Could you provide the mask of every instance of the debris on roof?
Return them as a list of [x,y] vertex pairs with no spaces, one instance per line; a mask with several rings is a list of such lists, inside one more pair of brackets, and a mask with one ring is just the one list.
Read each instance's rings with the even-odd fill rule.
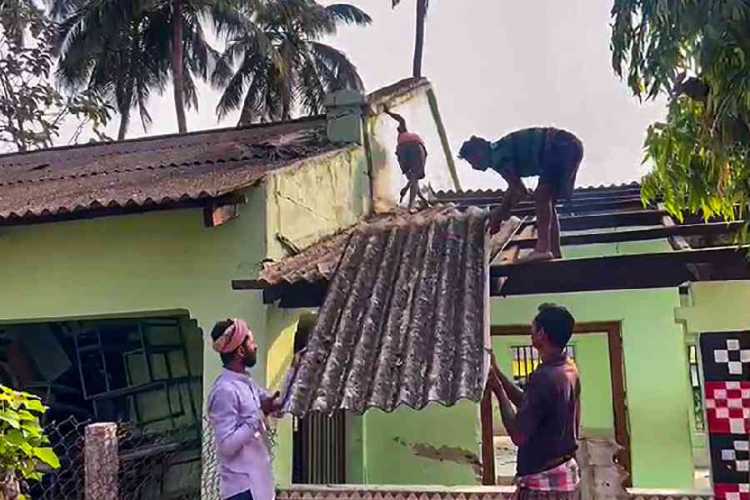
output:
[[273,267],[273,271],[264,273],[264,280],[275,282],[316,279],[316,274],[332,279],[304,357],[291,383],[284,411],[300,417],[309,411],[329,413],[341,408],[360,413],[373,406],[390,412],[402,404],[418,410],[433,401],[449,406],[462,399],[479,401],[483,393],[486,363],[485,349],[489,341],[488,309],[488,238],[486,228],[486,211],[476,208],[460,211],[453,207],[431,207],[416,214],[400,212],[376,218],[355,227]]
[[24,221],[44,217],[102,210],[173,205],[189,201],[216,198],[249,187],[263,178],[268,172],[335,149],[327,140],[325,134],[325,118],[313,118],[274,124],[155,137],[111,143],[76,146],[0,156],[0,222]]

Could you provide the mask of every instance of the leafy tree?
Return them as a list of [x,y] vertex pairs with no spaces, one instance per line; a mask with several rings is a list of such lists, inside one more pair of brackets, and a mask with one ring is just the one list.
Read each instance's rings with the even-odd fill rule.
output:
[[324,7],[313,0],[286,0],[282,2],[269,2],[256,8],[243,10],[242,29],[235,31],[228,41],[226,49],[212,77],[213,85],[224,89],[217,110],[220,118],[234,110],[241,109],[240,124],[290,119],[298,107],[308,115],[322,112],[324,98],[327,93],[346,88],[362,89],[363,85],[355,67],[343,52],[319,41],[325,36],[333,35],[340,24],[368,25],[372,20],[364,11],[347,4],[335,4]]
[[[74,126],[72,141],[77,141],[85,129],[90,127],[97,138],[101,140],[106,138],[102,131],[108,122],[111,110],[96,92],[84,92],[64,97],[49,80],[53,64],[52,42],[55,35],[55,28],[35,7],[16,2],[14,6],[12,23],[0,22],[0,142],[20,151],[51,146],[60,135],[62,125]],[[1,7],[9,7],[5,2]]]
[[4,29],[5,35],[13,39],[17,45],[24,45],[24,41],[26,34],[30,12],[41,16],[41,11],[33,0],[0,0],[0,23]]
[[[416,18],[415,45],[413,63],[413,77],[418,78],[422,78],[422,68],[425,33],[426,16],[429,8],[429,0],[416,0]],[[402,0],[392,0],[392,7],[394,8],[400,4]]]
[[649,127],[646,142],[646,159],[652,161],[655,169],[644,179],[643,194],[648,201],[662,196],[668,210],[681,219],[685,211],[702,214],[706,218],[717,217],[731,219],[745,214],[750,200],[750,52],[750,2],[731,0],[615,0],[612,12],[613,19],[612,36],[613,66],[616,73],[627,80],[629,86],[638,98],[653,99],[659,96],[668,96],[670,103],[667,119]]
[[45,466],[55,469],[60,467],[60,462],[54,451],[49,445],[49,441],[40,425],[40,417],[48,410],[37,397],[26,393],[15,391],[0,384],[0,498],[26,498],[17,496],[19,480],[39,480],[43,477],[40,469]]

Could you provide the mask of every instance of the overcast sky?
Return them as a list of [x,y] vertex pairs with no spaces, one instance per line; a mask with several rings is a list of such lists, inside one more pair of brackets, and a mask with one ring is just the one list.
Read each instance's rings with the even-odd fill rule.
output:
[[[457,151],[462,141],[474,134],[496,139],[520,127],[552,125],[570,130],[582,139],[585,149],[584,164],[579,172],[578,185],[625,182],[638,179],[645,171],[641,165],[643,140],[647,126],[664,115],[663,103],[640,104],[613,73],[610,66],[609,31],[611,1],[599,0],[431,0],[423,72],[433,83],[453,148]],[[415,0],[402,0],[402,5],[393,11],[390,7],[391,0],[351,0],[373,17],[372,27],[344,29],[331,42],[347,53],[357,66],[369,92],[410,75],[414,34]],[[218,98],[218,92],[202,87],[201,110],[189,114],[189,129],[194,130],[218,127],[214,111]],[[170,94],[154,100],[151,107],[154,121],[149,134],[170,133],[177,130]],[[501,185],[497,174],[473,172],[465,163],[459,162],[459,173],[466,188],[495,188]],[[134,122],[128,137],[143,135],[143,130]],[[233,125],[236,117],[231,115],[222,125]]]

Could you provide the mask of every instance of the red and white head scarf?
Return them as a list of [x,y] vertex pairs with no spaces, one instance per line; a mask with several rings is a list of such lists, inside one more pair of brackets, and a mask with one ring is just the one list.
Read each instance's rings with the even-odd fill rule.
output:
[[221,354],[229,353],[233,352],[242,345],[247,338],[253,339],[253,334],[249,329],[245,321],[240,319],[232,319],[232,324],[224,331],[222,335],[213,341],[213,349],[217,352]]

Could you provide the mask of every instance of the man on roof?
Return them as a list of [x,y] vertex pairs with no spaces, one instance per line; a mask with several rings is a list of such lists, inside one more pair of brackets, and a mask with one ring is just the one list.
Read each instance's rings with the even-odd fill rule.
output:
[[548,260],[561,257],[559,221],[556,206],[558,200],[569,199],[572,195],[578,170],[583,157],[583,146],[580,140],[570,132],[550,127],[526,128],[512,133],[493,143],[481,137],[473,136],[461,146],[459,158],[466,160],[476,170],[484,171],[488,169],[494,170],[504,178],[509,186],[499,207],[492,210],[490,217],[491,232],[497,232],[502,222],[510,217],[513,206],[530,195],[521,178],[539,176],[539,182],[534,194],[538,232],[536,248],[522,260]]
[[405,119],[400,115],[385,109],[385,113],[398,122],[398,139],[396,152],[400,167],[407,179],[407,183],[400,193],[400,201],[404,199],[405,194],[409,191],[409,201],[408,208],[412,209],[417,196],[426,206],[428,202],[420,191],[419,185],[419,181],[425,177],[425,167],[427,155],[427,150],[421,137],[417,134],[408,131]]

